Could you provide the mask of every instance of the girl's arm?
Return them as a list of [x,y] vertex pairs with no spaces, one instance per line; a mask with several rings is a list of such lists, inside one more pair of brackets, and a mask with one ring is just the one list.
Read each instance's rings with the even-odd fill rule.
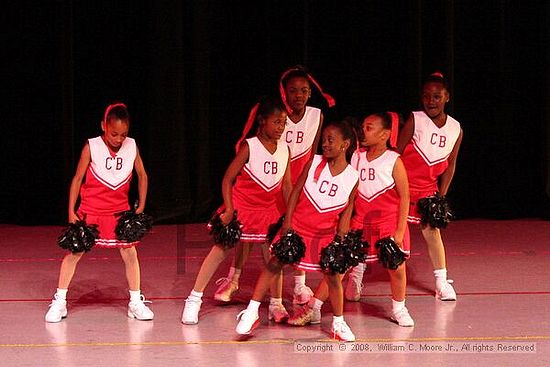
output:
[[297,204],[298,199],[301,192],[306,181],[312,162],[310,159],[306,164],[296,183],[293,188],[287,203],[287,208],[284,221],[282,228],[283,233],[291,227],[293,213]]
[[284,201],[288,206],[288,202],[290,195],[292,191],[291,170],[290,164],[291,160],[290,153],[290,149],[288,146],[289,154],[289,155],[286,168],[285,173],[283,177],[282,188],[282,192]]
[[249,148],[248,144],[245,140],[241,145],[237,154],[227,169],[222,180],[222,192],[225,209],[224,213],[221,214],[220,218],[225,226],[232,220],[234,210],[232,198],[232,188],[235,180],[242,168],[247,162],[249,158]]
[[412,139],[414,131],[414,115],[411,113],[406,122],[404,126],[400,130],[398,135],[397,150],[400,154],[402,154],[408,142]]
[[337,230],[337,234],[342,238],[348,233],[350,225],[352,215],[354,207],[355,199],[358,183],[357,183],[354,188],[350,195],[348,200],[348,204],[344,210],[340,215]]
[[76,172],[71,182],[69,193],[68,214],[68,219],[69,223],[75,223],[79,219],[75,211],[75,207],[79,194],[81,185],[87,169],[91,161],[91,156],[89,144],[87,143],[83,148],[81,154],[80,159],[77,166]]
[[409,211],[410,199],[407,172],[401,159],[397,158],[393,169],[392,176],[393,176],[397,193],[400,199],[399,204],[398,221],[396,230],[393,236],[396,243],[401,247],[402,247],[407,224],[407,218]]
[[143,212],[145,207],[148,188],[148,177],[144,167],[144,165],[140,155],[139,151],[136,146],[136,157],[134,161],[134,168],[136,171],[138,178],[138,195],[139,197],[138,206],[136,209],[136,214],[139,214]]
[[463,131],[461,130],[458,138],[448,159],[448,166],[446,170],[442,174],[439,178],[439,191],[442,195],[446,195],[449,189],[455,171],[457,158],[461,143],[463,135]]

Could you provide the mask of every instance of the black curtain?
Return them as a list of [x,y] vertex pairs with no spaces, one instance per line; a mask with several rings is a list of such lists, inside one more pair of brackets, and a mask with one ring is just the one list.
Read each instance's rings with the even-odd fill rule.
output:
[[325,89],[337,99],[337,106],[329,111],[317,94],[311,102],[323,108],[327,120],[393,109],[406,115],[419,107],[419,92],[422,78],[437,69],[448,76],[452,96],[448,112],[462,123],[465,135],[450,196],[459,216],[499,218],[536,217],[548,212],[550,186],[548,140],[550,85],[549,72],[549,7],[547,2],[495,1],[311,1],[256,2],[253,7],[243,1],[172,1],[122,2],[61,0],[46,2],[19,2],[4,6],[5,82],[1,141],[3,182],[1,193],[0,223],[59,224],[66,220],[67,190],[85,140],[100,134],[99,123],[106,105],[116,99],[127,103],[132,117],[131,135],[136,138],[150,178],[148,208],[159,221],[167,223],[204,221],[221,201],[220,183],[249,111],[259,96],[277,92],[278,77],[289,65],[305,64]]

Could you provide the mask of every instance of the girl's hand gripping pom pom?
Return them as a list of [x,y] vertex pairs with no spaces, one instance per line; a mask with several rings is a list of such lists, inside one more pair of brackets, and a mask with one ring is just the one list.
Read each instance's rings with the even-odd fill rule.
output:
[[115,229],[115,233],[118,240],[124,241],[129,243],[139,241],[151,230],[152,226],[153,218],[145,213],[136,214],[134,210],[122,212]]
[[349,259],[349,263],[350,267],[354,267],[366,260],[366,253],[365,251],[369,246],[368,242],[362,240],[363,232],[360,228],[357,230],[350,230],[345,236],[343,240],[343,244],[346,248],[346,254]]
[[339,235],[335,235],[334,239],[329,245],[322,249],[321,254],[321,258],[319,263],[321,267],[324,271],[334,274],[338,273],[343,274],[346,272],[349,267],[349,259],[346,255],[346,251],[342,239]]
[[209,222],[207,226],[209,232],[212,236],[215,243],[221,245],[227,249],[233,248],[239,241],[241,236],[242,230],[242,224],[238,221],[237,216],[237,211],[233,211],[233,216],[230,222],[225,226],[220,218],[221,212],[216,212],[212,217]]
[[99,232],[96,225],[87,225],[84,220],[79,220],[74,223],[70,223],[66,229],[61,234],[58,238],[58,245],[62,248],[70,251],[74,253],[87,252],[91,250],[95,243],[95,241],[99,236]]
[[421,215],[421,223],[425,225],[427,224],[434,228],[446,228],[447,226],[454,217],[453,213],[445,196],[443,196],[437,191],[435,195],[418,200],[417,204]]
[[304,257],[306,248],[305,249],[305,244],[301,236],[294,231],[289,228],[284,235],[280,237],[278,241],[273,245],[273,253],[282,264],[293,264],[298,262]]
[[395,270],[406,260],[406,255],[396,243],[393,239],[394,238],[387,237],[377,240],[375,247],[378,249],[378,261],[382,264],[384,268]]

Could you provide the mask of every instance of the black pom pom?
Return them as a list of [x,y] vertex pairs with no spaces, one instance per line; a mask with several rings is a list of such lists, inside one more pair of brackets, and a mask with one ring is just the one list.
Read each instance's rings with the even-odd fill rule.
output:
[[366,254],[365,250],[369,247],[368,241],[362,241],[363,231],[359,229],[360,230],[351,230],[346,234],[344,238],[343,243],[346,248],[347,256],[349,259],[349,263],[350,267],[354,267],[366,260]]
[[141,240],[152,228],[152,217],[144,213],[137,214],[132,210],[122,212],[115,229],[115,233],[118,240],[124,241],[129,243]]
[[352,230],[342,239],[340,236],[336,235],[333,241],[321,251],[320,267],[325,271],[328,271],[334,274],[337,273],[343,274],[350,268],[356,266],[360,263],[365,261],[366,256],[364,249],[368,247],[368,243],[361,240],[362,236],[362,230]]
[[406,260],[406,255],[401,249],[395,242],[392,238],[387,237],[377,240],[375,247],[378,249],[378,261],[382,264],[384,268],[395,270]]
[[277,222],[269,225],[268,228],[266,237],[266,241],[268,244],[272,243],[275,237],[282,227],[282,226],[284,222],[284,215],[279,218]]
[[61,234],[58,238],[58,244],[61,248],[69,250],[74,253],[87,252],[91,250],[95,243],[95,241],[99,236],[99,232],[96,225],[87,225],[85,221],[79,220],[74,223],[70,223],[66,229]]
[[434,228],[446,228],[448,224],[454,217],[446,197],[441,195],[438,191],[434,196],[419,199],[417,204],[421,217],[421,224],[428,224]]
[[305,244],[301,236],[299,236],[296,232],[292,230],[288,230],[273,246],[272,252],[282,264],[293,264],[298,262],[304,257],[306,248],[305,249]]
[[345,255],[344,247],[340,236],[335,236],[334,240],[327,246],[322,249],[321,253],[320,266],[324,271],[328,271],[333,273],[337,273],[344,274],[347,270],[349,268],[348,264],[348,260]]
[[221,213],[219,212],[214,213],[207,226],[209,232],[213,237],[215,243],[221,245],[227,249],[234,247],[239,241],[241,236],[242,230],[241,231],[242,225],[237,219],[237,211],[234,211],[232,220],[226,225],[223,224],[220,217]]

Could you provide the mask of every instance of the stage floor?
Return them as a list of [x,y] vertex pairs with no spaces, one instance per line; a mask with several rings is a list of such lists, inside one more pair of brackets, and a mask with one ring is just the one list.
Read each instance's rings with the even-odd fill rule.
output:
[[[451,224],[444,234],[448,257],[449,278],[454,279],[458,302],[440,302],[433,297],[433,277],[425,245],[418,230],[412,226],[412,256],[408,263],[408,291],[407,306],[416,323],[415,328],[401,328],[387,319],[390,306],[388,276],[377,263],[368,269],[364,279],[365,287],[360,302],[346,302],[344,316],[359,340],[355,343],[343,344],[331,341],[329,332],[332,315],[328,302],[323,308],[322,324],[300,328],[267,322],[267,307],[265,302],[260,309],[261,323],[249,339],[239,339],[234,331],[238,312],[246,307],[262,263],[258,250],[253,253],[243,272],[240,289],[231,305],[217,305],[213,299],[216,279],[226,275],[230,258],[223,264],[206,291],[198,325],[187,326],[180,323],[183,301],[189,293],[199,266],[211,245],[203,224],[157,226],[139,247],[142,275],[142,291],[152,303],[155,321],[137,321],[126,317],[127,288],[122,261],[117,251],[94,248],[80,263],[68,295],[69,316],[58,324],[44,323],[44,315],[55,290],[60,262],[64,252],[55,245],[61,227],[31,227],[0,225],[0,365],[5,366],[251,366],[338,366],[359,364],[373,366],[550,366],[550,222],[534,220],[499,221],[481,220],[462,220]],[[285,283],[285,304],[290,308],[292,278],[288,268]],[[314,288],[320,278],[319,274],[308,274],[307,283]],[[308,354],[297,349],[315,345],[317,351]],[[526,351],[502,351],[520,347]]]

